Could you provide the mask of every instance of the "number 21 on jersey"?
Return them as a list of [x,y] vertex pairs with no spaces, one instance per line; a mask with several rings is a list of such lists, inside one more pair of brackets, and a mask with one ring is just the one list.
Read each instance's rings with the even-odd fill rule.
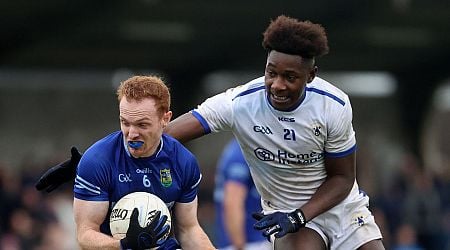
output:
[[284,129],[284,140],[289,140],[296,141],[296,135],[294,130],[292,129]]

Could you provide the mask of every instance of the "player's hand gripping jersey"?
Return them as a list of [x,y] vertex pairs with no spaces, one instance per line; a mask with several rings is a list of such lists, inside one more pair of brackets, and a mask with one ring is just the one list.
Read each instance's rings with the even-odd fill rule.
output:
[[[327,176],[324,164],[324,157],[341,157],[353,153],[356,148],[355,134],[352,125],[352,109],[347,95],[343,92],[321,78],[316,77],[306,88],[304,98],[297,106],[288,111],[280,111],[273,108],[267,99],[263,76],[243,85],[233,88],[208,99],[191,112],[201,123],[206,132],[216,132],[226,130],[231,130],[239,142],[249,166],[255,183],[263,201],[263,210],[268,211],[274,210],[289,211],[299,208],[303,204],[308,201]],[[348,198],[359,194],[356,182]]]

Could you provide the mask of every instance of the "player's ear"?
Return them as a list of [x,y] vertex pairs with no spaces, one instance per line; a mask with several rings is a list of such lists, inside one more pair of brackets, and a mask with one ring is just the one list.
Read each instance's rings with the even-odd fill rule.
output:
[[317,66],[313,66],[311,70],[310,69],[309,74],[307,82],[309,83],[313,81],[318,71],[318,67]]
[[163,120],[162,118],[163,125],[162,123],[163,128],[167,128],[166,127],[170,121],[172,116],[172,111],[169,111],[163,114]]

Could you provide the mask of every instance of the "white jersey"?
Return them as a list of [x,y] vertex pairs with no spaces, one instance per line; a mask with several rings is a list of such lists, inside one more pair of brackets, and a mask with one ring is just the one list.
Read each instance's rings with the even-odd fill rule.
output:
[[[240,144],[251,171],[256,187],[261,195],[263,208],[267,212],[275,210],[286,211],[298,208],[308,201],[327,177],[324,161],[324,157],[342,157],[354,152],[356,148],[355,134],[352,125],[352,110],[348,96],[343,92],[323,79],[316,77],[311,83],[307,84],[303,101],[289,111],[281,111],[274,109],[268,101],[264,83],[264,76],[229,90],[208,99],[191,112],[201,123],[207,132],[217,132],[231,129]],[[358,190],[356,182],[349,196],[358,196]]]

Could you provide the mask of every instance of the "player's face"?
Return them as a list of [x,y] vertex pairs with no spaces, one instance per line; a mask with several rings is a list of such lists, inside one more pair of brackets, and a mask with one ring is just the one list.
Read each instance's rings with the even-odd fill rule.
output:
[[[128,101],[126,98],[122,98],[119,105],[121,129],[123,133],[125,142],[132,156],[136,158],[141,157],[147,157],[153,155],[158,148],[164,127],[167,125],[170,120],[172,113],[170,111],[162,115],[158,112],[153,98],[146,98],[140,101],[132,100]],[[130,144],[135,145],[132,143],[143,144],[139,146],[131,147]]]
[[312,64],[312,59],[308,60],[304,60],[301,56],[287,54],[272,50],[269,54],[267,60],[265,72],[265,82],[268,98],[272,106],[278,110],[284,111],[289,110],[300,102],[303,96],[304,90],[307,83],[312,81],[315,76],[316,69]]

